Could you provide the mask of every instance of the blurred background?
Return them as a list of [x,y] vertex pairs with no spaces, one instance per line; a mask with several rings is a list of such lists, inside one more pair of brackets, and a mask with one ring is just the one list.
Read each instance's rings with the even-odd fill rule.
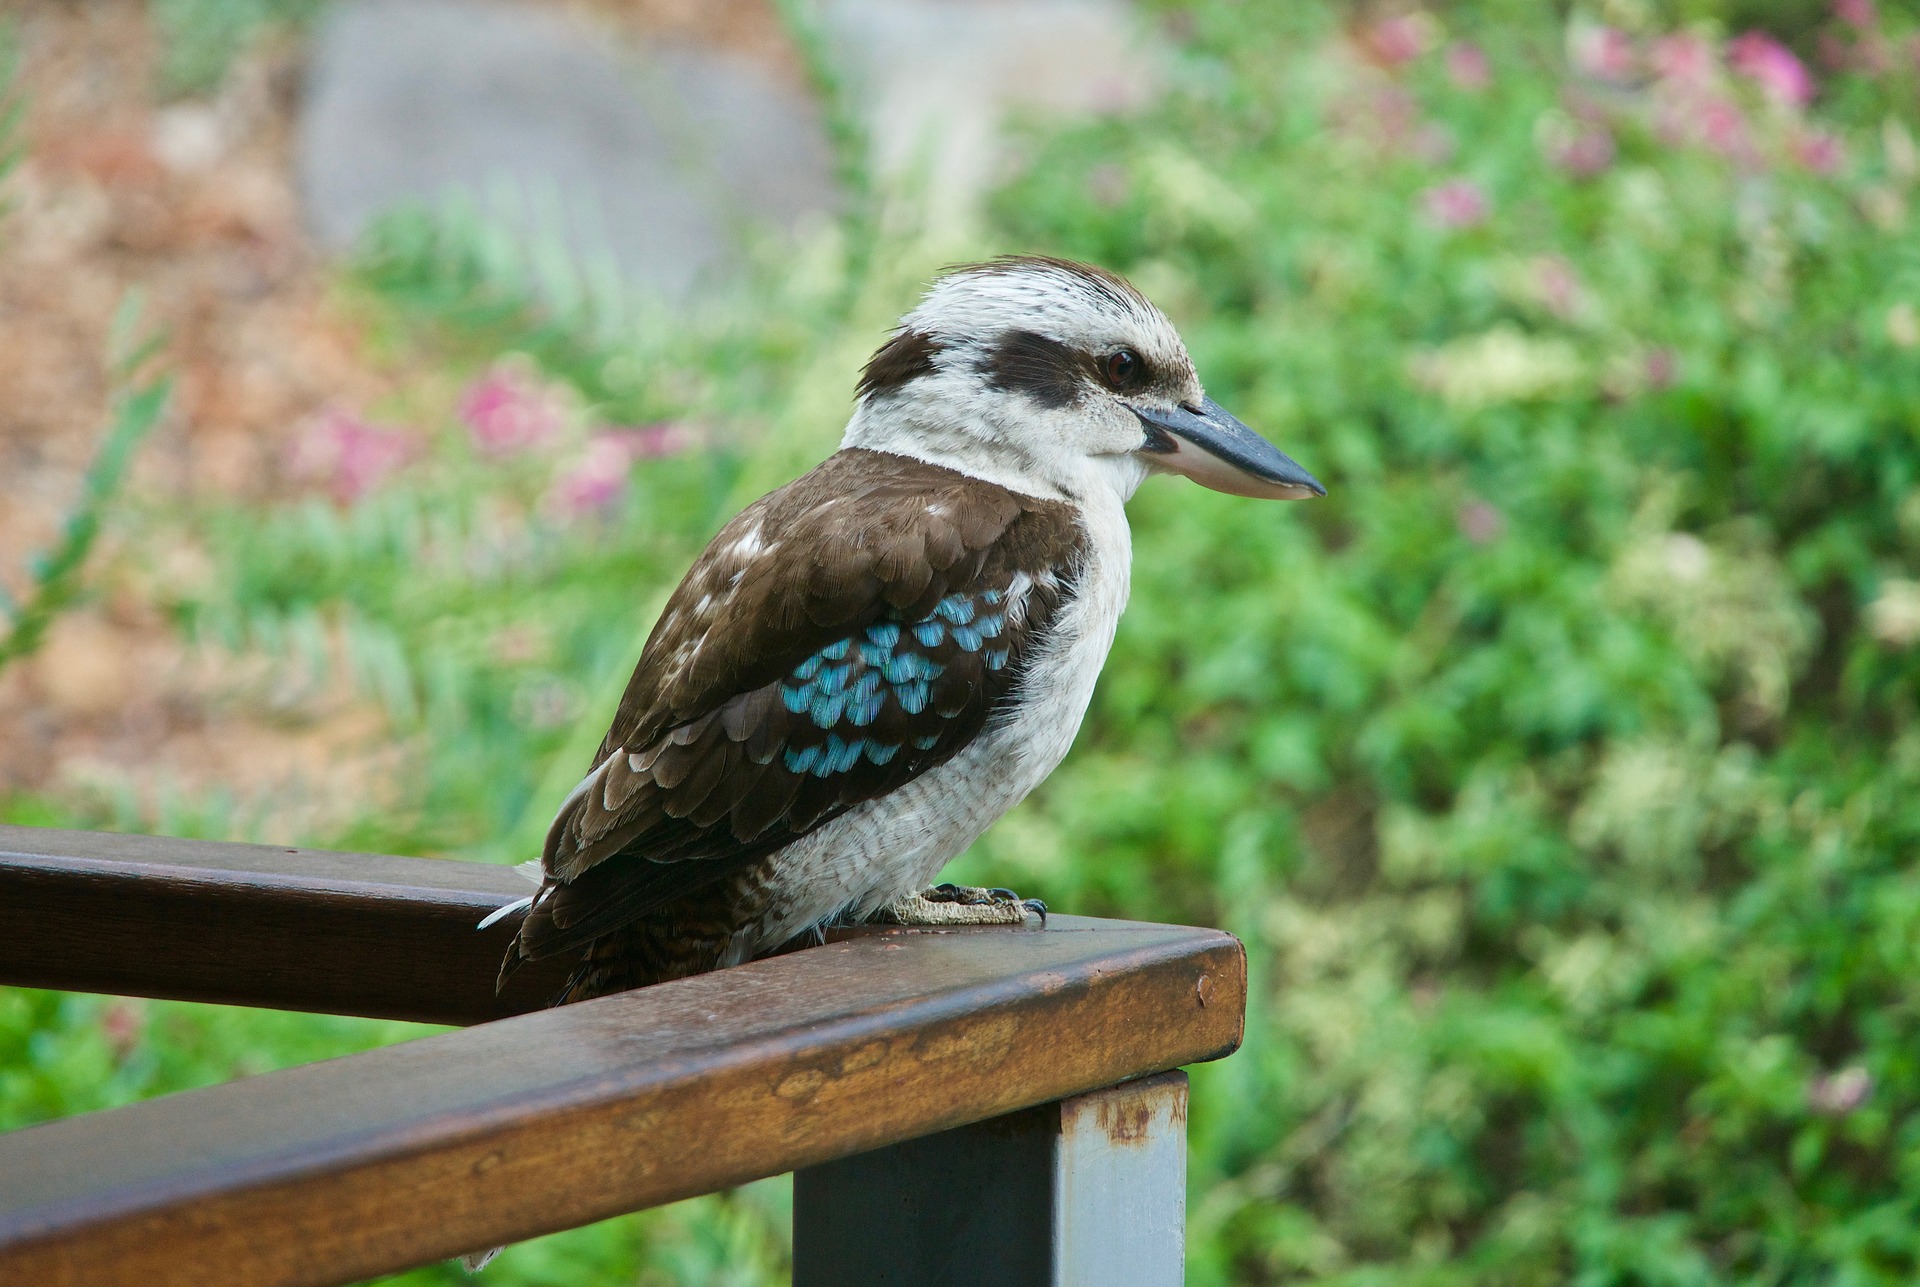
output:
[[[1920,1276],[1920,399],[1920,21],[1888,0],[1463,0],[1433,7],[1306,0],[548,0],[4,0],[6,175],[0,201],[0,820],[515,862],[533,855],[555,804],[586,765],[662,597],[725,516],[832,450],[863,359],[939,265],[1016,249],[1083,257],[1130,275],[1183,329],[1209,390],[1327,482],[1328,500],[1274,507],[1152,481],[1135,501],[1135,596],[1076,750],[1051,781],[952,869],[1072,911],[1224,926],[1247,941],[1255,982],[1246,1048],[1195,1074],[1189,1280],[1196,1284],[1881,1284]],[[409,1025],[0,989],[0,1128],[410,1038]],[[788,1186],[779,1180],[511,1248],[481,1279],[501,1287],[784,1283]],[[451,1265],[386,1281],[465,1283]]]

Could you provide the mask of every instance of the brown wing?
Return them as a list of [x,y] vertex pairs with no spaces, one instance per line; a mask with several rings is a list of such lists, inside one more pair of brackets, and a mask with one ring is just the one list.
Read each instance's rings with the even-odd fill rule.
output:
[[884,795],[955,754],[973,738],[1016,685],[1034,645],[1068,591],[1081,537],[1070,509],[903,457],[844,450],[800,480],[758,502],[725,527],[670,600],[644,651],[594,768],[558,812],[543,855],[545,878],[507,964],[573,950],[788,843],[859,803]]

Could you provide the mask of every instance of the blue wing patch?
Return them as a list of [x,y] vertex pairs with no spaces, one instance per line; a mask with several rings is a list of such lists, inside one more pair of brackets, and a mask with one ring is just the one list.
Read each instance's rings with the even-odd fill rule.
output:
[[[861,733],[879,721],[891,703],[909,717],[920,717],[929,707],[933,684],[949,667],[927,654],[938,649],[951,661],[952,650],[977,655],[988,672],[997,672],[1009,664],[1010,648],[986,646],[1006,631],[1002,592],[987,589],[976,595],[951,594],[941,599],[926,617],[911,622],[892,618],[873,623],[857,634],[835,641],[797,665],[780,684],[780,699],[786,710],[829,734],[823,743],[784,749],[783,762],[789,771],[823,778],[852,769],[862,758],[876,766],[887,765],[903,748],[904,742],[879,740]],[[908,738],[918,751],[937,746],[941,733],[935,730]]]

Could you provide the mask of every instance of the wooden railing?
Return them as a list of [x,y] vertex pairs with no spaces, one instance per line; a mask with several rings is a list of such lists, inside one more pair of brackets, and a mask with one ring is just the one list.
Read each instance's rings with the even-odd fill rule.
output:
[[1216,931],[1055,915],[1045,928],[870,932],[732,969],[557,1009],[540,1008],[561,975],[529,969],[495,998],[493,972],[515,922],[476,932],[476,922],[526,889],[514,872],[476,864],[0,826],[0,983],[473,1025],[460,1031],[0,1135],[0,1284],[340,1284],[795,1170],[795,1287],[1087,1284],[1168,1287],[1180,1281],[1186,1082],[1169,1069],[1230,1054],[1241,1038],[1246,968],[1239,942]]

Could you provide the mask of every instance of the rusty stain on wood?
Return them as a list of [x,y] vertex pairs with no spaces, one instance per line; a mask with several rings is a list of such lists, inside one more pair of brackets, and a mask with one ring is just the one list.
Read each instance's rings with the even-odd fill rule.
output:
[[[1119,1146],[1144,1144],[1148,1139],[1156,1105],[1166,1102],[1164,1090],[1154,1077],[1109,1088],[1098,1095],[1087,1095],[1063,1103],[1065,1129],[1071,1131],[1079,1124],[1080,1117],[1091,1112],[1093,1127],[1113,1145]],[[1188,1098],[1183,1091],[1172,1099],[1173,1123],[1183,1130],[1187,1119]]]
[[1104,1104],[1098,1110],[1097,1124],[1112,1144],[1140,1143],[1146,1139],[1151,1113],[1146,1107],[1138,1105],[1127,1106]]

